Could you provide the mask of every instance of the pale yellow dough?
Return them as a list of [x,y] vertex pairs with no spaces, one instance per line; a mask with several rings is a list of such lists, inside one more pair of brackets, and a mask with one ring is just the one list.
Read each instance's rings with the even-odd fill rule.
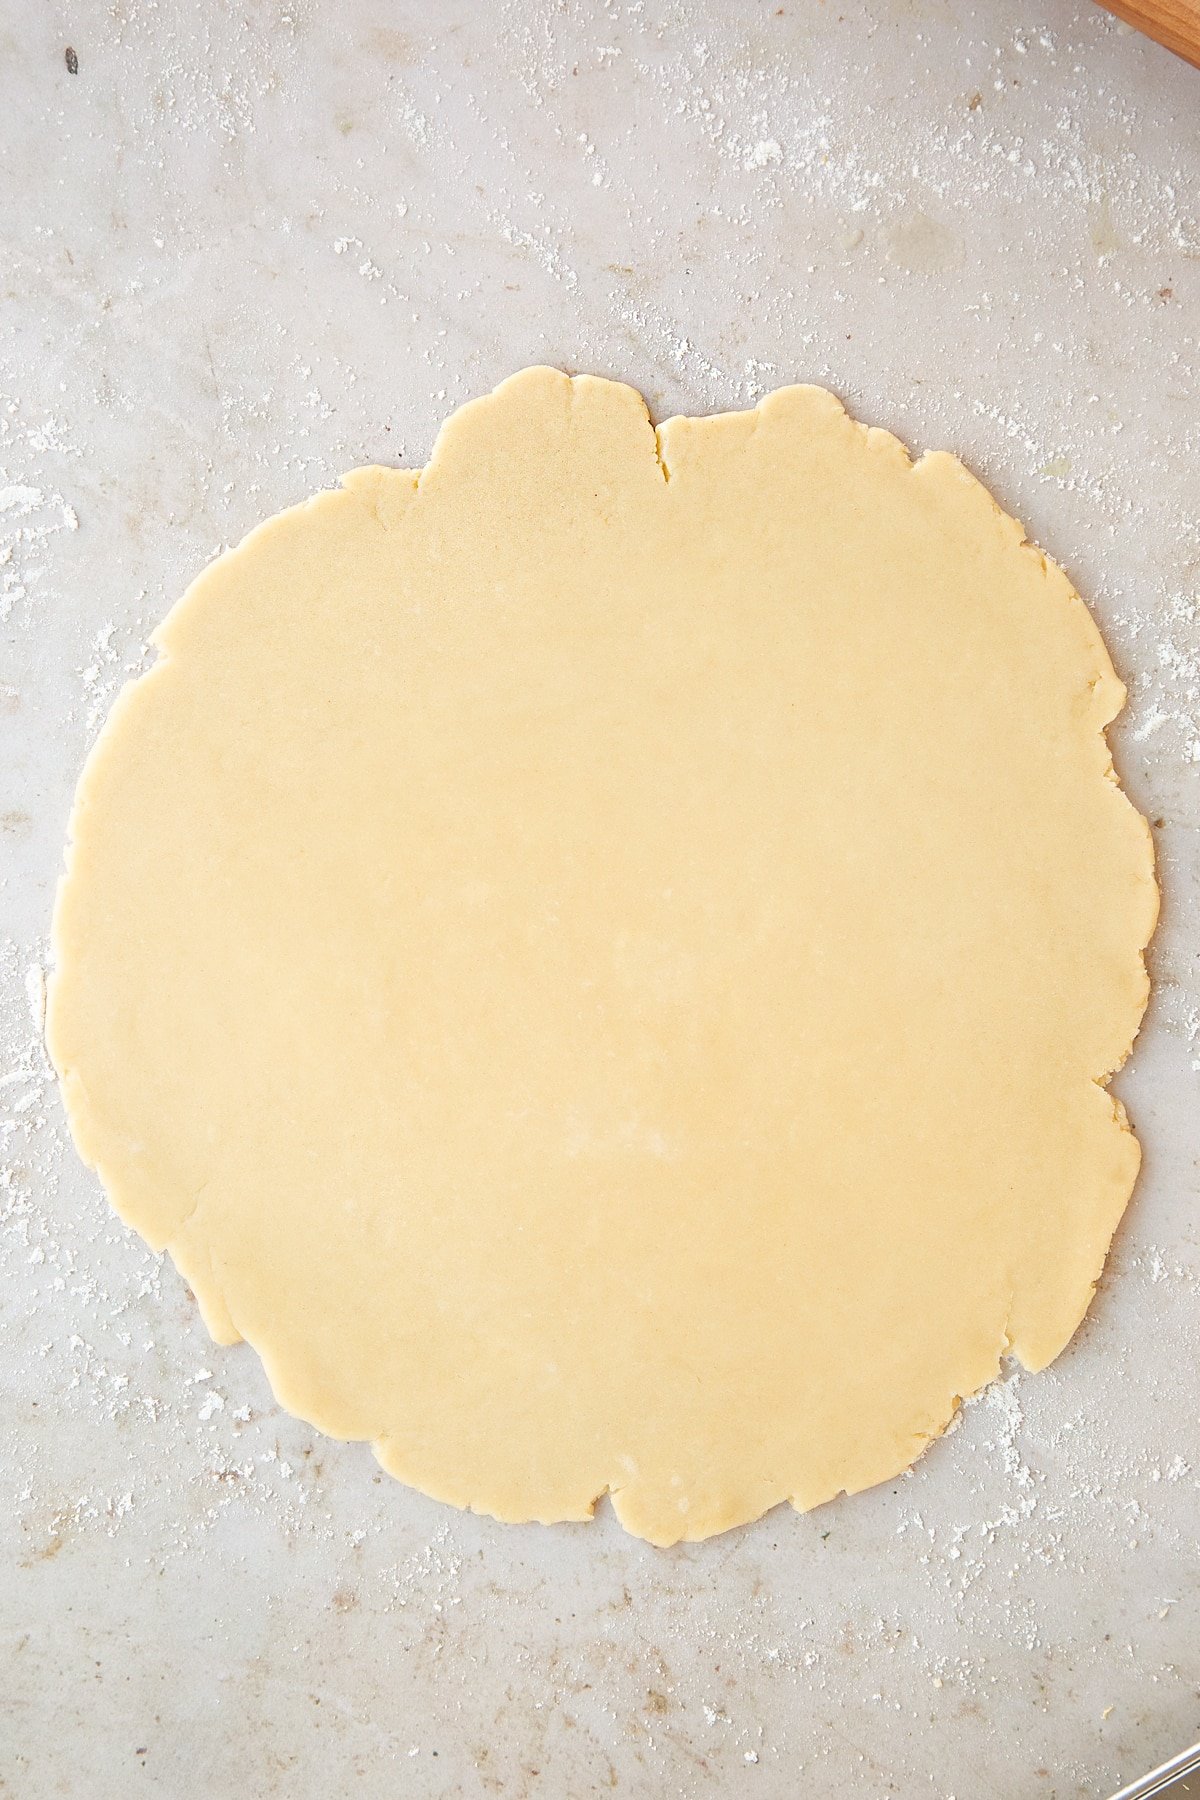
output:
[[337,1437],[370,1439],[385,1468],[427,1493],[510,1520],[585,1519],[606,1490],[627,1528],[660,1544],[720,1532],[786,1499],[805,1509],[903,1471],[1012,1350],[1032,1370],[1058,1355],[1084,1314],[1139,1166],[1137,1142],[1103,1083],[1126,1056],[1147,999],[1143,957],[1158,905],[1150,834],[1115,782],[1103,732],[1125,698],[1095,626],[1070,584],[951,455],[911,460],[893,436],[858,425],[820,388],[784,388],[752,412],[652,425],[636,391],[532,368],[452,417],[422,475],[371,467],[266,524],[200,576],[155,635],[158,664],[121,695],[81,780],[56,918],[48,1035],[78,1145],[124,1219],[175,1258],[218,1341],[253,1344],[283,1405]]

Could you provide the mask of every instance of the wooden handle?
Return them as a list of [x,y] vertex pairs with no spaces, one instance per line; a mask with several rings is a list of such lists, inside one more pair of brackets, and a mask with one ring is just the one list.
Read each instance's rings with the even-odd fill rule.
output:
[[1105,9],[1121,18],[1200,69],[1200,0],[1099,0]]

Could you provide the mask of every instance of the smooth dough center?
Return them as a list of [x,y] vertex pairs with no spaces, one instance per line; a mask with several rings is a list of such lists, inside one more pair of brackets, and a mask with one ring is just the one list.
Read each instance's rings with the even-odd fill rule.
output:
[[1086,606],[960,464],[859,426],[820,388],[784,388],[751,412],[651,426],[641,397],[624,385],[534,368],[453,416],[421,475],[371,467],[266,524],[200,576],[155,635],[160,661],[121,695],[81,779],[56,918],[48,1035],[77,1141],[124,1219],[180,1265],[217,1339],[253,1343],[283,1404],[335,1436],[371,1439],[384,1467],[428,1493],[508,1519],[583,1519],[607,1490],[627,1528],[658,1542],[704,1537],[788,1499],[803,1509],[907,1467],[1011,1349],[1033,1369],[1059,1353],[1083,1316],[1138,1169],[1138,1145],[1103,1082],[1126,1056],[1147,998],[1142,954],[1158,904],[1149,831],[1115,784],[1103,731],[1125,698]]

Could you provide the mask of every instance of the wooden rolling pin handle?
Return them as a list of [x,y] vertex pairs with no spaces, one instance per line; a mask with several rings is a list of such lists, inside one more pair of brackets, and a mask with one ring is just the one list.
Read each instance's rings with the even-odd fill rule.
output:
[[1105,9],[1121,18],[1200,69],[1200,0],[1099,0]]

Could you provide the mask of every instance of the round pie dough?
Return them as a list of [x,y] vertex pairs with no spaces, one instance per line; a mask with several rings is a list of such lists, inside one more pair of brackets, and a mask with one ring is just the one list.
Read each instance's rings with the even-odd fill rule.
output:
[[629,386],[531,368],[454,415],[422,474],[369,467],[264,525],[200,576],[155,635],[160,660],[120,696],[81,779],[57,910],[48,1033],[77,1144],[126,1222],[176,1260],[218,1342],[253,1344],[283,1405],[336,1437],[370,1440],[383,1467],[426,1493],[509,1520],[582,1520],[606,1492],[627,1528],[661,1545],[738,1525],[785,1499],[801,1510],[905,1470],[1011,1350],[1032,1370],[1057,1356],[1083,1317],[1139,1166],[1138,1143],[1104,1083],[1127,1055],[1148,995],[1142,955],[1158,906],[1149,830],[1116,785],[1104,734],[1125,696],[1085,604],[959,462],[856,424],[825,390],[788,387],[749,412],[653,425]]

